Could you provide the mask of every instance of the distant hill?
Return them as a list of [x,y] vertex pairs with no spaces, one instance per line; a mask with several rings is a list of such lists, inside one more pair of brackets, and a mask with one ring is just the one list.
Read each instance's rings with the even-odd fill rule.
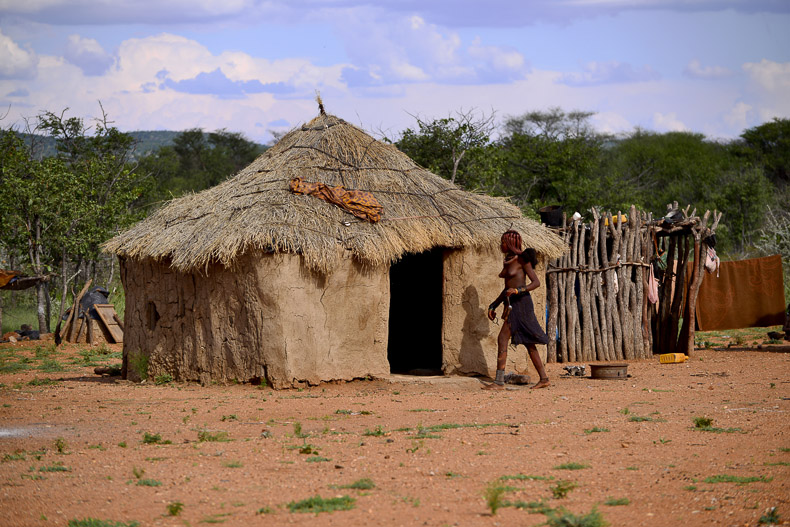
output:
[[[137,142],[134,155],[135,159],[143,157],[155,151],[164,146],[172,145],[174,140],[181,132],[173,131],[133,131],[127,133],[134,138]],[[22,133],[21,135],[27,144],[35,144],[36,157],[51,157],[57,154],[55,140],[48,136]],[[260,145],[262,150],[265,149],[265,145]]]

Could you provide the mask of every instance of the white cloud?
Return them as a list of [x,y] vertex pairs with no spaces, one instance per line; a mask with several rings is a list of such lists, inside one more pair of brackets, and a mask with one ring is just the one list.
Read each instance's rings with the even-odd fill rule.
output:
[[731,127],[735,129],[739,129],[743,130],[749,126],[749,118],[753,110],[752,106],[743,102],[738,102],[730,111],[724,118],[725,122]]
[[591,117],[591,121],[597,131],[609,134],[616,134],[633,131],[634,125],[625,117],[618,112],[606,111],[604,112],[599,112]]
[[0,32],[0,68],[0,79],[30,79],[35,77],[38,63],[38,56],[31,50],[25,50],[10,38]]
[[495,81],[497,75],[501,75],[503,79],[509,80],[522,77],[527,71],[527,66],[523,55],[515,49],[510,49],[497,46],[483,46],[478,36],[467,49],[469,57],[478,63],[477,67],[479,70],[491,72],[484,78],[489,81]]
[[665,131],[688,131],[689,129],[683,122],[679,120],[675,112],[672,112],[665,114],[659,112],[655,112],[652,119],[654,128],[658,131],[664,132]]
[[661,79],[658,72],[648,65],[646,65],[639,69],[635,69],[631,64],[616,61],[600,62],[594,61],[585,64],[583,73],[569,73],[562,76],[560,82],[572,86],[590,86],[606,84],[614,84],[653,81]]
[[84,71],[86,75],[101,75],[110,67],[113,62],[113,57],[109,55],[95,39],[87,38],[75,34],[69,36],[67,44],[64,51],[64,57],[71,63],[78,66]]
[[767,121],[777,117],[790,117],[790,67],[790,62],[780,63],[764,59],[757,63],[747,63],[743,65],[743,69],[746,73],[750,81],[747,102],[753,105],[758,117],[761,122]]
[[292,124],[315,117],[316,109],[313,99],[317,89],[332,101],[339,100],[346,95],[340,73],[345,65],[317,66],[304,59],[268,60],[237,52],[214,54],[204,46],[192,40],[172,34],[161,34],[152,37],[126,40],[120,44],[114,66],[98,75],[87,75],[84,64],[74,65],[76,52],[88,50],[100,56],[100,49],[90,39],[72,38],[75,47],[69,59],[48,55],[38,56],[38,77],[32,81],[0,81],[0,91],[8,99],[0,103],[12,103],[9,123],[43,110],[60,111],[68,106],[72,115],[88,118],[98,113],[97,99],[101,101],[110,118],[123,130],[146,129],[180,130],[197,126],[211,130],[224,127],[245,132],[255,140],[268,141],[267,129],[255,123],[266,123],[283,119]]
[[703,79],[720,79],[732,76],[733,72],[724,67],[718,66],[707,66],[703,67],[698,59],[694,59],[686,65],[683,71],[683,74],[690,78]]

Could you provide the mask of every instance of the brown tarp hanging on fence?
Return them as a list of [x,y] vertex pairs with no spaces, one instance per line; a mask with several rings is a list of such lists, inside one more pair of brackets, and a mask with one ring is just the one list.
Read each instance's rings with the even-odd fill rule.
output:
[[781,256],[774,256],[721,263],[719,275],[706,273],[700,289],[696,308],[697,326],[701,331],[730,329],[750,327],[765,327],[783,324],[785,305]]

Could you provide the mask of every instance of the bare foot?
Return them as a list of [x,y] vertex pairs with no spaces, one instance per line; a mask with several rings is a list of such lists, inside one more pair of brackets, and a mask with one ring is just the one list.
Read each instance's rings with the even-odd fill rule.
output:
[[551,384],[548,379],[540,379],[539,382],[532,386],[531,389],[536,389],[549,387]]
[[481,389],[486,390],[501,390],[505,389],[505,388],[504,384],[500,385],[496,383],[489,383],[491,384],[487,384],[483,385]]

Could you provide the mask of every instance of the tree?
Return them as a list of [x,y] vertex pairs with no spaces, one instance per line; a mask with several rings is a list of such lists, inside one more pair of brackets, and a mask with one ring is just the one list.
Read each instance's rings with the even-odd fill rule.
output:
[[[17,252],[26,259],[33,274],[39,276],[48,275],[54,270],[50,257],[57,244],[64,241],[71,223],[63,210],[69,208],[69,199],[57,199],[69,185],[69,178],[62,161],[52,158],[39,161],[34,160],[18,135],[11,131],[3,131],[0,143],[0,187],[9,191],[0,193],[0,211],[3,218],[3,244],[8,250]],[[36,286],[38,324],[41,332],[49,332],[49,291],[48,282],[39,282]]]
[[785,298],[790,298],[790,211],[769,208],[766,213],[766,219],[765,226],[759,231],[755,245],[764,255],[773,255],[777,254],[781,256],[783,264],[785,294]]
[[737,154],[741,154],[764,167],[766,175],[774,184],[781,188],[790,184],[790,119],[776,118],[772,121],[746,130],[740,135],[744,143],[734,145]]
[[663,215],[666,204],[674,201],[685,204],[691,204],[699,210],[716,209],[724,213],[717,235],[719,242],[717,249],[723,252],[744,253],[751,244],[752,234],[762,226],[764,210],[773,202],[773,187],[760,168],[740,156],[734,155],[730,145],[707,140],[703,134],[684,132],[655,133],[638,129],[629,136],[612,144],[607,153],[603,171],[609,181],[616,182],[618,189],[646,210]]
[[499,141],[505,162],[501,185],[504,192],[512,195],[517,202],[523,206],[530,204],[536,208],[546,204],[559,203],[569,210],[585,211],[594,205],[604,204],[606,187],[598,172],[604,143],[609,137],[595,132],[589,122],[593,112],[574,111],[567,113],[557,107],[544,112],[535,111],[507,119],[504,124],[504,132]]
[[[2,131],[2,149],[0,153],[0,186],[13,191],[1,193],[0,206],[7,233],[16,234],[3,239],[3,243],[22,254],[31,271],[38,275],[59,275],[62,287],[61,314],[72,264],[77,271],[83,264],[94,278],[102,242],[141,217],[148,202],[147,196],[151,188],[150,177],[136,173],[134,164],[130,163],[134,140],[108,124],[106,113],[89,129],[80,118],[65,118],[65,110],[60,115],[45,111],[37,117],[34,131],[49,133],[56,140],[58,156],[38,160],[13,130]],[[38,284],[37,293],[39,328],[41,332],[49,332],[49,283]]]
[[173,141],[173,145],[161,147],[153,153],[141,159],[140,164],[143,169],[154,175],[157,182],[157,194],[164,199],[187,192],[203,190],[219,183],[233,175],[253,161],[263,151],[263,147],[245,138],[243,134],[222,129],[206,134],[198,127],[181,132]]
[[477,113],[474,109],[467,111],[462,109],[447,117],[429,121],[414,116],[417,121],[418,130],[407,128],[395,144],[399,149],[428,170],[466,188],[472,188],[491,185],[492,174],[488,156],[483,154],[490,143],[490,135],[494,128],[494,114]]

